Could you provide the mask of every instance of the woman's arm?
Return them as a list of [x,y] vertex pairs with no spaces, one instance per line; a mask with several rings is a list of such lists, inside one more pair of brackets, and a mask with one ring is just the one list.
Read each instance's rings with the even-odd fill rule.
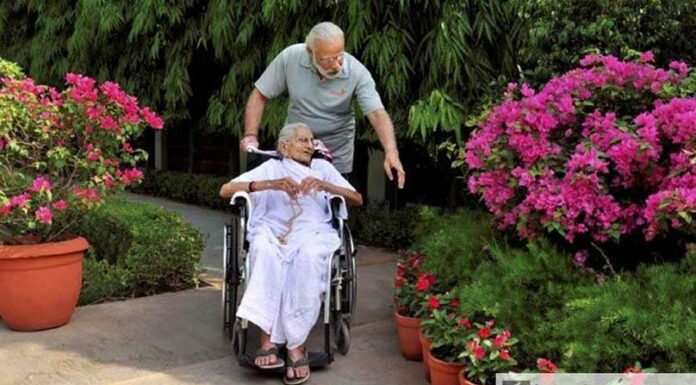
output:
[[341,196],[346,199],[347,206],[359,206],[363,204],[363,200],[362,196],[359,192],[355,191],[335,185],[329,182],[312,177],[306,177],[301,183],[299,187],[299,192],[306,194],[312,191],[325,191],[331,194]]
[[[254,192],[266,190],[277,190],[284,191],[294,198],[299,191],[299,186],[291,178],[286,177],[280,179],[249,182],[237,182],[231,181],[223,185],[220,190],[219,195],[223,198],[230,198],[237,192],[243,191],[246,192]],[[253,190],[252,187],[252,182],[253,184]]]

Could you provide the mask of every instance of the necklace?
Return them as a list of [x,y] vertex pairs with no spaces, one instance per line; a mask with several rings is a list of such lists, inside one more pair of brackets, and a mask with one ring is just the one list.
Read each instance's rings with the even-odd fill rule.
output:
[[293,215],[285,222],[286,230],[283,234],[277,237],[280,243],[284,246],[287,242],[287,237],[292,231],[292,226],[294,221],[302,212],[302,208],[297,198],[289,197],[289,201],[293,212]]

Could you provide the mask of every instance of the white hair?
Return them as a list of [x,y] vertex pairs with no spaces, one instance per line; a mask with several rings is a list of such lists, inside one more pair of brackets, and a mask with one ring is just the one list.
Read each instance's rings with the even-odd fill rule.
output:
[[307,47],[313,50],[315,41],[320,40],[327,42],[333,42],[339,39],[344,39],[344,33],[340,27],[335,24],[331,22],[323,22],[314,26],[307,35],[305,42]]
[[310,129],[307,125],[303,123],[290,123],[283,126],[278,135],[277,146],[279,151],[280,143],[287,143],[295,134],[298,129],[303,128]]

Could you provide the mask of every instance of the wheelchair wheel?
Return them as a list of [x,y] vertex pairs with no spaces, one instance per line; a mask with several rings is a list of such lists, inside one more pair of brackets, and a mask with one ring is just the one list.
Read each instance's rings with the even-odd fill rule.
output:
[[342,268],[345,269],[345,278],[344,283],[345,288],[342,294],[342,302],[341,306],[344,314],[343,318],[348,325],[350,325],[355,316],[357,296],[357,274],[352,241],[350,230],[346,227],[344,227],[344,237]]
[[335,340],[337,349],[342,355],[346,355],[350,348],[351,338],[350,327],[343,316],[336,321],[335,327]]
[[238,244],[238,232],[239,222],[233,219],[232,223],[225,225],[225,252],[222,293],[223,299],[223,329],[229,332],[229,338],[233,339],[233,328],[235,320],[238,303],[238,293],[240,281],[239,277],[238,254],[239,247]]

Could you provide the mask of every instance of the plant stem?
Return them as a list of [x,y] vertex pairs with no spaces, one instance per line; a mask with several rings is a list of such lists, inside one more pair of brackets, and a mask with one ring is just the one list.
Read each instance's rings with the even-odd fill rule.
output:
[[617,274],[612,265],[608,257],[604,252],[598,245],[591,241],[591,245],[600,252],[600,254],[604,257],[606,264],[609,268],[612,274],[612,275],[616,276]]

